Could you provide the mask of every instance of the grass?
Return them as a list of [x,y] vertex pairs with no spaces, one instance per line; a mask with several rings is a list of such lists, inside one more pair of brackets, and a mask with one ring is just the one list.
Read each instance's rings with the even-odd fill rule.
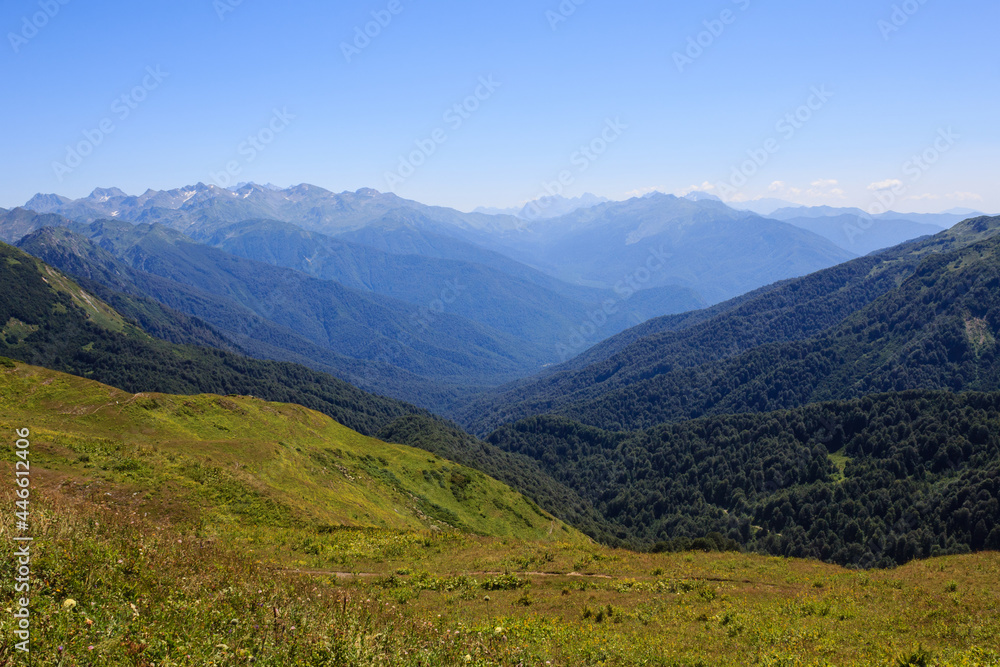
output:
[[835,481],[840,482],[844,481],[846,466],[851,462],[850,458],[845,455],[843,448],[837,452],[829,454],[829,460],[833,463],[837,470],[835,477]]
[[[127,328],[133,333],[141,333],[134,327],[129,327],[120,314],[103,302],[85,291],[69,278],[45,264],[39,260],[32,258],[43,278],[54,290],[68,294],[76,305],[80,307],[87,313],[87,317],[97,325],[112,331],[122,332]],[[149,337],[142,333],[143,337]]]
[[136,501],[138,509],[198,528],[205,537],[223,537],[253,527],[263,530],[314,535],[323,526],[375,527],[399,531],[439,530],[539,540],[589,541],[586,537],[539,509],[536,505],[496,480],[418,449],[384,443],[355,433],[321,414],[298,406],[270,403],[249,397],[133,395],[87,380],[17,363],[13,368],[0,367],[0,431],[28,425],[33,433],[33,462],[40,470],[35,483],[72,486],[81,494],[104,493]]
[[[191,667],[243,665],[330,666],[558,665],[567,667],[645,665],[936,665],[944,667],[1000,665],[1000,554],[986,553],[916,562],[892,571],[853,571],[817,562],[733,553],[640,554],[597,546],[501,484],[424,452],[364,438],[309,410],[244,397],[131,395],[84,380],[18,364],[0,364],[0,433],[32,428],[32,663],[13,651],[13,642],[0,643],[0,665]],[[13,484],[0,487],[0,609],[14,609]],[[11,638],[14,618],[0,614],[0,635]],[[15,479],[7,447],[0,479]]]
[[[299,572],[290,567],[293,551],[276,539],[270,558],[227,541],[201,538],[194,531],[146,516],[120,500],[84,501],[66,490],[38,492],[33,501],[33,653],[35,664],[158,667],[245,665],[566,665],[876,665],[921,664],[947,666],[1000,665],[997,585],[1000,554],[981,554],[917,562],[893,571],[856,572],[813,562],[738,554],[638,554],[579,544],[551,544],[448,533],[400,533],[382,529],[330,529],[329,554],[355,562],[355,573]],[[3,563],[13,561],[10,512],[1,513]],[[13,607],[11,567],[0,572],[0,607]],[[27,664],[6,641],[0,649],[0,664]],[[0,632],[10,637],[12,618],[0,617]],[[13,506],[13,493],[0,498],[4,506]]]

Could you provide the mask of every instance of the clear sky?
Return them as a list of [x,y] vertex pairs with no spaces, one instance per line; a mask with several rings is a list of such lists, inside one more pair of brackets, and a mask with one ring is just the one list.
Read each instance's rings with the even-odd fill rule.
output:
[[1000,5],[996,0],[894,0],[793,1],[729,0],[690,2],[579,0],[430,1],[228,0],[6,0],[0,8],[0,72],[4,87],[0,206],[21,205],[37,191],[83,197],[95,187],[117,186],[132,194],[202,182],[254,181],[284,186],[306,182],[337,191],[371,187],[428,203],[461,208],[514,205],[560,188],[568,196],[590,192],[616,199],[654,189],[681,194],[696,186],[735,200],[774,196],[803,203],[869,207],[880,195],[902,211],[938,211],[960,206],[1000,213],[997,167],[1000,162],[1000,58],[995,47]]

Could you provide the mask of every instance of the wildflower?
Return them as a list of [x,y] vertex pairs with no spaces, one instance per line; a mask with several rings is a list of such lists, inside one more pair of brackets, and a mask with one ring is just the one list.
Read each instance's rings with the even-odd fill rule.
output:
[[89,651],[93,651],[95,648],[95,646],[93,645],[89,645],[88,648]]
[[88,627],[93,625],[93,621],[91,619],[87,618],[85,618],[85,622]]
[[499,626],[495,628],[494,632],[498,635],[503,633],[503,628]]
[[57,647],[57,651],[60,653],[62,653],[64,649],[65,648],[61,645]]
[[77,606],[77,603],[74,599],[68,598],[63,602],[63,607],[68,610],[71,610]]
[[472,658],[470,654],[468,654],[464,657],[464,661],[467,663],[471,663],[472,662]]

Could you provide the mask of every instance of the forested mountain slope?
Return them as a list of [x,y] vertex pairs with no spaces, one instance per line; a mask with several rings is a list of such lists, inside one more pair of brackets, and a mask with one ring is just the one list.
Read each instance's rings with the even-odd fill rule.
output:
[[573,403],[560,410],[565,415],[596,426],[628,430],[710,414],[753,412],[795,407],[822,400],[847,399],[875,392],[933,389],[994,391],[1000,388],[1000,356],[996,340],[1000,333],[1000,238],[982,242],[956,252],[928,257],[907,281],[827,332],[806,340],[767,344],[726,360],[669,372],[620,387],[594,398]]
[[[347,288],[335,282],[315,279],[296,271],[248,260],[193,242],[178,233],[162,227],[105,221],[78,228],[92,243],[109,252],[130,268],[146,274],[139,289],[178,310],[203,318],[233,337],[245,336],[260,343],[308,356],[310,346],[327,350],[327,360],[320,354],[319,361],[336,368],[328,353],[363,362],[373,362],[400,368],[403,377],[416,376],[444,385],[481,386],[533,372],[556,357],[552,347],[532,344],[449,313],[423,313],[419,307],[390,298]],[[42,230],[21,240],[20,246],[70,271],[83,271],[72,255],[97,255],[87,244],[63,232],[51,233]],[[389,377],[350,378],[387,394],[400,395]],[[90,277],[104,283],[106,271],[89,270]],[[433,398],[421,403],[433,406]],[[169,288],[162,281],[171,281]]]
[[[567,339],[567,331],[587,320],[589,311],[596,310],[605,299],[615,298],[614,291],[552,284],[560,282],[522,265],[520,273],[533,275],[515,275],[478,263],[410,254],[391,253],[273,220],[256,220],[230,225],[203,237],[196,234],[196,239],[233,255],[299,271],[320,279],[334,281],[351,288],[374,292],[413,304],[424,319],[437,319],[439,311],[457,315],[550,350]],[[608,335],[624,330],[636,319],[641,321],[667,313],[695,309],[705,304],[690,290],[674,288],[674,302],[658,291],[655,302],[645,303],[639,298],[624,303],[605,325]]]
[[531,418],[499,429],[488,440],[503,449],[533,457],[559,481],[581,492],[617,529],[618,538],[625,544],[683,550],[699,537],[709,549],[733,545],[780,555],[810,557],[858,567],[885,566],[934,555],[1000,548],[1000,394],[955,394],[944,392],[907,392],[869,396],[851,401],[818,404],[787,411],[707,417],[632,433],[613,433],[550,416]]
[[[987,304],[996,299],[989,291],[990,281],[977,273],[993,271],[991,242],[1000,230],[1000,218],[980,218],[967,221],[930,239],[914,242],[798,279],[781,283],[739,300],[710,309],[716,316],[698,322],[696,314],[663,318],[642,325],[639,331],[663,330],[634,340],[610,356],[584,367],[560,367],[532,382],[521,381],[508,390],[492,391],[471,404],[460,416],[461,423],[482,434],[502,423],[537,414],[558,413],[601,427],[631,429],[709,413],[783,407],[840,395],[825,393],[816,385],[797,383],[800,403],[780,404],[745,404],[735,397],[743,390],[767,395],[772,387],[748,384],[777,369],[786,354],[791,361],[807,347],[811,351],[843,345],[830,339],[849,319],[884,298],[891,304],[866,316],[874,322],[889,308],[910,308],[915,271],[931,272],[924,282],[941,280],[938,302],[947,306],[950,298],[947,285],[957,282],[983,285],[976,293]],[[942,253],[969,258],[976,266],[964,266],[960,278],[935,263]],[[610,351],[635,335],[626,331],[599,347]],[[912,317],[925,318],[928,325],[939,315],[927,309]],[[986,256],[978,250],[961,253],[983,240]],[[869,345],[877,347],[880,334],[870,332]],[[975,383],[968,388],[991,388],[989,384]],[[858,348],[852,354],[869,354]]]
[[[456,389],[442,382],[436,383],[393,365],[390,353],[380,354],[373,360],[354,359],[317,344],[290,327],[280,325],[261,316],[233,300],[181,282],[135,269],[88,239],[62,228],[45,228],[26,237],[20,243],[21,248],[72,275],[88,290],[119,308],[137,312],[135,316],[147,331],[159,326],[159,318],[142,317],[142,313],[150,309],[165,308],[172,310],[173,318],[189,316],[210,324],[220,341],[189,340],[162,336],[173,342],[203,344],[222,349],[230,349],[255,358],[296,363],[337,377],[369,391],[393,395],[397,398],[422,402],[426,405],[448,405]],[[142,308],[134,307],[138,301],[148,305]]]

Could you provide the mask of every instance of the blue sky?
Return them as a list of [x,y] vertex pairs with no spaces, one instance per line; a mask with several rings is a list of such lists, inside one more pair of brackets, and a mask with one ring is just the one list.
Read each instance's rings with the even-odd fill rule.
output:
[[580,0],[447,1],[369,0],[348,3],[302,0],[185,0],[159,1],[7,0],[0,10],[0,67],[4,88],[0,207],[20,205],[38,191],[82,197],[96,187],[117,186],[132,194],[195,183],[251,180],[286,185],[308,182],[337,191],[371,187],[428,203],[461,208],[514,205],[554,190],[570,196],[591,192],[618,200],[653,189],[680,194],[696,187],[737,200],[774,196],[805,203],[870,207],[882,197],[897,211],[938,211],[960,206],[1000,213],[997,170],[1000,159],[1000,62],[994,46],[1000,6],[995,0],[842,0],[833,3],[720,0],[699,3]]

